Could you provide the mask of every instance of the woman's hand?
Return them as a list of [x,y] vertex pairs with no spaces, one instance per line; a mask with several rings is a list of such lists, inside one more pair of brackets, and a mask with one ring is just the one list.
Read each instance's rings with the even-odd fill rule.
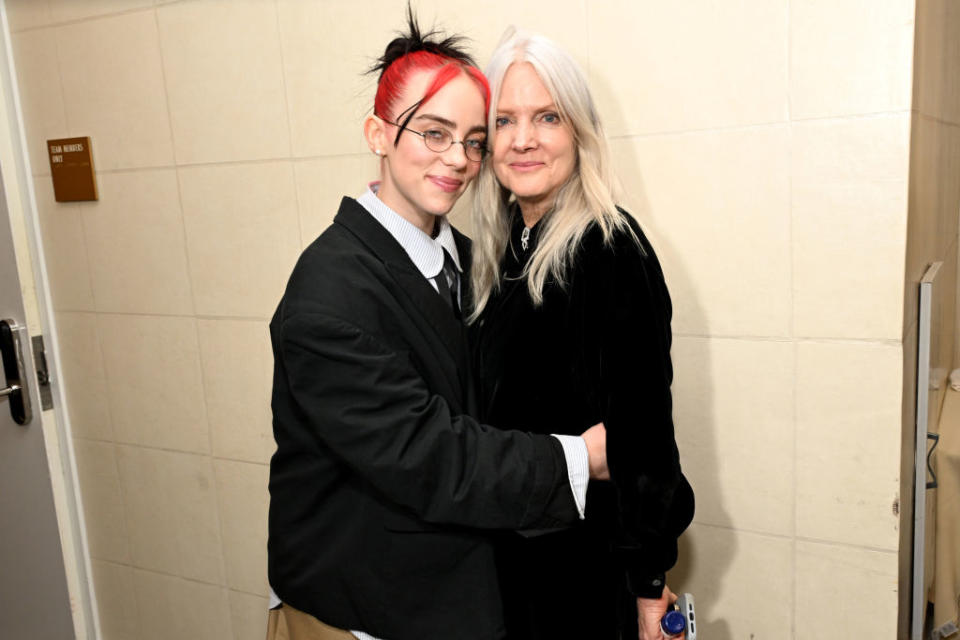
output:
[[[677,596],[671,592],[668,587],[664,586],[663,592],[660,598],[656,599],[644,598],[637,598],[637,603],[639,634],[639,640],[661,640],[666,637],[661,630],[660,622],[670,606],[677,602]],[[686,638],[685,632],[677,636],[672,636],[669,638]]]
[[582,436],[586,443],[589,457],[589,471],[591,480],[609,480],[610,478],[606,457],[606,432],[603,423],[598,423],[584,432]]

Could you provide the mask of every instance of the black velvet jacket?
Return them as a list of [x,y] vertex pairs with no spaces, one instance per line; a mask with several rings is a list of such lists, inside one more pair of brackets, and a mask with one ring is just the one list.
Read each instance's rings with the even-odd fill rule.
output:
[[[546,285],[543,305],[535,308],[521,272],[536,247],[541,224],[532,229],[527,250],[521,248],[522,217],[516,211],[510,242],[501,265],[504,277],[500,291],[495,294],[470,332],[480,387],[481,418],[488,424],[545,433],[562,432],[562,425],[604,423],[607,429],[607,456],[613,482],[589,485],[584,538],[599,557],[593,560],[616,567],[633,596],[659,597],[666,572],[677,560],[677,539],[693,519],[694,494],[681,472],[672,419],[671,380],[671,302],[655,252],[633,218],[620,209],[637,238],[622,230],[606,245],[596,224],[586,232],[563,289],[553,281]],[[550,534],[521,543],[526,549],[549,544]]]

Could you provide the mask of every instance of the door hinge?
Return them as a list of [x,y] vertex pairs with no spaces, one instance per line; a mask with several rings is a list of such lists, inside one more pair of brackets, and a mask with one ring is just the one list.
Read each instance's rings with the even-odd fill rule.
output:
[[42,335],[32,336],[32,345],[37,378],[38,382],[38,388],[42,410],[48,410],[53,408],[53,400],[50,381],[48,365]]

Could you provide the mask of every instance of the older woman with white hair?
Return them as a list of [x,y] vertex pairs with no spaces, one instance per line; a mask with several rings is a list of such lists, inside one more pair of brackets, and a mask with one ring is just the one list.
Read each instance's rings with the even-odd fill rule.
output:
[[693,518],[693,493],[681,471],[672,421],[670,299],[655,252],[635,220],[616,204],[614,182],[605,138],[588,86],[576,62],[546,37],[509,29],[486,68],[492,92],[489,120],[491,157],[481,171],[474,203],[474,260],[472,276],[475,304],[470,320],[484,421],[505,428],[518,427],[552,433],[575,416],[582,424],[605,423],[607,430],[607,455],[612,481],[590,483],[584,520],[572,528],[547,532],[503,533],[496,542],[498,574],[503,595],[509,639],[661,639],[659,620],[673,597],[665,583],[665,573],[677,560],[677,539]]

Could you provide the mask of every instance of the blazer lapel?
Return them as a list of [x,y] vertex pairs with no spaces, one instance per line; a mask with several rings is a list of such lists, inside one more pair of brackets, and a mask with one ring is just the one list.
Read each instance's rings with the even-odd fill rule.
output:
[[[344,197],[334,221],[350,230],[385,266],[400,292],[396,299],[406,301],[405,307],[414,323],[419,319],[433,330],[450,359],[453,368],[459,369],[466,346],[462,329],[462,322],[456,318],[447,304],[413,263],[401,245],[361,205],[351,198]],[[459,370],[452,377],[459,382]]]
[[452,358],[457,362],[464,348],[461,329],[462,324],[455,316],[450,307],[416,267],[410,262],[405,253],[406,263],[385,261],[386,266],[397,281],[404,295],[408,298],[411,307],[425,319],[438,335]]
[[[472,261],[472,248],[470,239],[455,229],[453,229],[456,244],[462,270],[460,288],[461,315],[464,319],[473,311],[473,298],[471,277]],[[466,391],[466,412],[471,415],[476,415],[478,405],[477,400],[477,391],[475,383],[472,350],[469,339],[469,331],[465,321],[461,321],[460,326],[462,343],[466,346],[462,350],[462,358],[458,371],[463,386]]]

